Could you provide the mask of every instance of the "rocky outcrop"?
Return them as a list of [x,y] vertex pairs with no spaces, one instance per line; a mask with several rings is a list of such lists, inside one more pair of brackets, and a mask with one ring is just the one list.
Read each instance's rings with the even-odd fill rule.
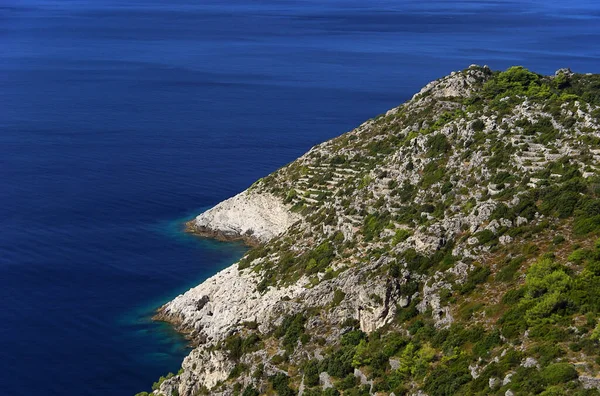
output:
[[[205,387],[209,389],[219,381],[226,379],[234,364],[213,347],[228,336],[240,332],[249,324],[263,334],[268,334],[287,315],[302,312],[313,307],[331,306],[331,310],[321,320],[309,321],[307,328],[316,331],[324,331],[323,323],[336,323],[349,319],[357,319],[363,331],[370,332],[382,327],[395,317],[397,307],[406,297],[401,294],[401,284],[397,282],[382,284],[376,279],[363,284],[361,280],[384,263],[380,261],[357,272],[345,272],[331,281],[310,287],[310,278],[304,277],[290,286],[277,288],[271,287],[262,293],[256,291],[260,278],[250,270],[239,270],[237,263],[233,265],[186,292],[160,308],[157,318],[174,323],[179,330],[188,334],[197,347],[183,362],[184,373],[161,384],[161,389],[165,395],[175,389],[183,396],[193,395],[198,389]],[[332,342],[340,337],[343,328],[327,330],[327,336]],[[334,302],[335,290],[341,291],[345,296],[342,301]],[[381,301],[373,301],[373,295],[381,296]]]
[[249,271],[238,271],[238,265],[234,264],[208,279],[198,286],[177,297],[160,309],[162,319],[175,323],[180,329],[189,333],[198,343],[218,341],[224,338],[230,330],[245,322],[268,323],[272,316],[277,313],[280,300],[285,296],[294,297],[303,290],[301,285],[280,289],[271,289],[264,294],[257,292],[257,286],[259,279],[256,274]]
[[288,207],[277,197],[269,193],[247,190],[220,203],[211,209],[201,214],[187,224],[188,230],[199,235],[227,241],[242,240],[249,244],[253,245],[266,242],[286,231],[292,225],[302,217],[290,211]]
[[[346,296],[331,313],[332,317],[353,318],[359,321],[362,329],[366,332],[370,332],[383,326],[393,318],[397,304],[402,304],[402,300],[410,297],[402,296],[400,283],[396,282],[382,284],[376,280],[361,285],[361,279],[383,263],[380,262],[367,266],[358,272],[346,272],[330,282],[310,287],[310,279],[305,277],[286,287],[270,287],[262,293],[256,289],[261,277],[249,270],[238,270],[238,264],[232,265],[161,307],[156,318],[174,323],[180,331],[187,333],[198,344],[218,342],[230,334],[232,330],[247,323],[255,323],[259,330],[265,333],[285,315],[309,308],[331,304],[335,289],[342,291]],[[373,301],[372,295],[381,296],[381,301]]]

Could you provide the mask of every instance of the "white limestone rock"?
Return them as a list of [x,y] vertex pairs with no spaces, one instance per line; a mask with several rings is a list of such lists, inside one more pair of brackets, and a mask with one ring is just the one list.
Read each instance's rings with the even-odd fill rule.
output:
[[251,238],[260,243],[264,243],[285,232],[288,228],[301,219],[301,216],[290,211],[288,207],[280,199],[269,193],[246,190],[239,194],[222,202],[196,217],[192,226],[197,232],[224,239],[230,239]]

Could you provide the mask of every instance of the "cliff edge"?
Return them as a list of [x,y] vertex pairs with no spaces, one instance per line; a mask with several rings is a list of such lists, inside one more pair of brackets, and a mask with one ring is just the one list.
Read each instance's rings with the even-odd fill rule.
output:
[[278,197],[268,193],[261,193],[251,190],[247,190],[224,201],[207,211],[199,215],[193,220],[187,223],[187,230],[196,234],[221,240],[242,240],[251,245],[255,245],[267,242],[276,236],[280,235],[301,218],[299,214],[293,213],[289,210],[289,206],[285,205]]

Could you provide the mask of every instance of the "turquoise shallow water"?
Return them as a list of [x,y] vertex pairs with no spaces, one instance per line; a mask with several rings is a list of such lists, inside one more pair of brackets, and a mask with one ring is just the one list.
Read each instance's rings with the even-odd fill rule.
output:
[[150,339],[152,344],[157,344],[161,347],[156,350],[147,349],[144,353],[136,354],[136,361],[141,365],[147,362],[164,367],[170,367],[170,371],[175,372],[179,369],[181,360],[190,350],[189,344],[184,336],[175,331],[173,327],[167,323],[153,321],[152,317],[158,307],[178,295],[199,284],[209,276],[230,265],[242,256],[249,248],[238,242],[226,243],[204,239],[188,234],[183,231],[184,222],[209,208],[200,208],[179,219],[165,221],[152,226],[150,232],[156,232],[183,245],[195,247],[204,252],[211,252],[217,255],[227,252],[226,258],[219,262],[211,263],[210,270],[202,274],[189,276],[186,281],[173,288],[166,294],[154,299],[150,298],[141,305],[134,307],[117,318],[118,325],[129,330],[123,333],[128,340],[124,341],[129,344],[134,344],[138,342],[147,343]]
[[165,325],[149,321],[152,310],[238,259],[246,249],[240,245],[198,240],[181,232],[182,221],[230,196],[304,153],[307,149],[405,101],[429,81],[477,62],[501,70],[518,63],[547,75],[564,66],[579,72],[600,72],[600,9],[596,1],[512,1],[270,0],[260,2],[245,0],[4,0],[0,2],[0,299],[0,347],[5,363],[0,371],[1,391],[10,396],[49,395],[131,395],[148,388],[160,375],[177,370],[186,352],[185,341]]

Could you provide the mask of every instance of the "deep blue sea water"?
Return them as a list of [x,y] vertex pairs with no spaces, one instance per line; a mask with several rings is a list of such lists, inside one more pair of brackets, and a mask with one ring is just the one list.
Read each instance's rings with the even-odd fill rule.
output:
[[477,62],[499,70],[518,63],[547,74],[566,65],[579,72],[600,72],[600,7],[596,1],[508,1],[264,0],[0,0],[0,347],[1,355],[0,382],[3,395],[130,395],[149,388],[159,375],[178,369],[186,351],[185,342],[167,326],[149,321],[153,309],[241,257],[244,246],[199,240],[181,232],[182,221],[249,186],[254,181],[299,156],[312,145],[346,131],[362,121],[404,101],[428,81]]

